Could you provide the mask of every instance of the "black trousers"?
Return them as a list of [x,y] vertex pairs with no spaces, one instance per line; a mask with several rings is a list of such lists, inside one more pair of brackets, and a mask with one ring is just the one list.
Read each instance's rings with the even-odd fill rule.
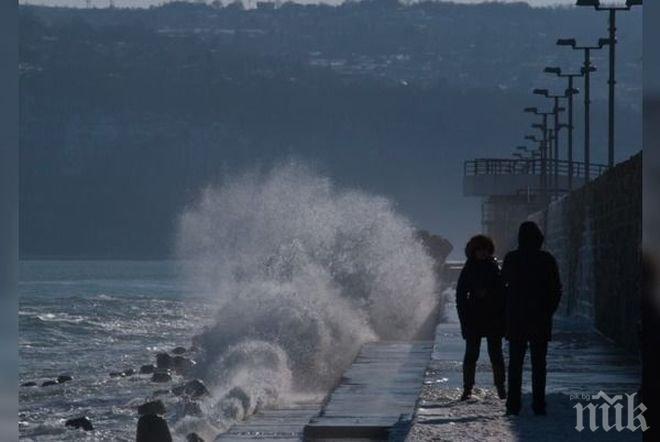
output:
[[[481,336],[470,336],[466,337],[466,345],[463,366],[464,389],[472,389],[475,382],[476,365],[479,358],[481,343]],[[505,371],[504,360],[502,350],[502,337],[487,337],[487,342],[488,352],[492,366],[495,385],[504,385],[505,379]]]
[[523,366],[526,351],[528,343],[530,348],[532,371],[532,392],[533,402],[532,406],[535,412],[545,411],[546,363],[546,358],[548,345],[547,341],[512,340],[509,345],[508,390],[507,409],[516,413],[520,411],[521,405],[521,393]]

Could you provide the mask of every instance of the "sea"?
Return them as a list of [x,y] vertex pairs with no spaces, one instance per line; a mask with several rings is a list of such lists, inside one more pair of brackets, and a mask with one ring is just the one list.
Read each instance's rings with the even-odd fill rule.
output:
[[[210,319],[214,310],[208,297],[197,296],[194,289],[185,285],[178,261],[24,261],[20,263],[19,348],[20,363],[19,374],[20,383],[36,382],[39,386],[19,388],[19,427],[21,440],[134,440],[138,416],[135,408],[153,395],[154,387],[147,375],[111,377],[109,373],[133,369],[137,371],[142,364],[154,363],[154,354],[160,351],[169,351],[178,346],[191,347],[191,338]],[[89,432],[65,428],[65,420],[82,416],[89,417],[95,429]],[[56,379],[60,375],[72,376],[72,381],[52,386],[40,387],[43,382]]]

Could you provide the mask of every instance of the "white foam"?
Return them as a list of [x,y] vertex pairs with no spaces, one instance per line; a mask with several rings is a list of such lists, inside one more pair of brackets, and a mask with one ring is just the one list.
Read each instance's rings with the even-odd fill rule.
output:
[[[397,213],[389,200],[358,191],[336,189],[330,180],[299,164],[291,163],[274,168],[266,173],[249,173],[228,181],[223,187],[206,189],[197,204],[181,215],[177,254],[186,262],[188,276],[217,299],[218,309],[214,325],[199,335],[197,341],[206,356],[200,367],[215,393],[215,411],[232,406],[242,408],[235,417],[239,418],[252,412],[258,404],[284,400],[292,394],[318,393],[331,387],[365,341],[411,339],[438,302],[432,260],[415,237],[415,230],[409,221]],[[241,399],[243,392],[250,400]]]

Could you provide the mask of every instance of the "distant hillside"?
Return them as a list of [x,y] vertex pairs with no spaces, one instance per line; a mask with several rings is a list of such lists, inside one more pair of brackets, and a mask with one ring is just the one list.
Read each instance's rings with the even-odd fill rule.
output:
[[[345,3],[341,7],[288,5],[251,10],[180,3],[145,10],[21,7],[21,251],[24,256],[69,256],[158,257],[168,255],[176,216],[201,187],[254,164],[264,166],[292,155],[312,162],[343,185],[357,186],[392,197],[419,226],[441,234],[457,244],[479,227],[478,203],[460,197],[461,161],[472,156],[506,154],[519,143],[530,119],[519,111],[530,102],[529,89],[537,86],[562,84],[540,73],[546,64],[579,65],[579,55],[553,45],[557,37],[577,35],[593,39],[605,33],[604,16],[580,9],[534,9],[522,4],[473,6],[433,3],[403,6],[392,0]],[[641,15],[633,13],[620,15],[620,157],[640,149]],[[595,77],[594,144],[604,143],[604,71]]]

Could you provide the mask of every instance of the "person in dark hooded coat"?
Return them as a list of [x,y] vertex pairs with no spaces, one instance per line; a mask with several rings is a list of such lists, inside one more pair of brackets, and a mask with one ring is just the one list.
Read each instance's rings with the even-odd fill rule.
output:
[[533,402],[532,407],[535,414],[546,415],[545,393],[546,375],[546,359],[548,343],[551,339],[552,318],[559,305],[561,294],[561,283],[555,258],[548,252],[541,250],[545,236],[534,222],[525,222],[520,226],[518,238],[518,249],[507,254],[503,262],[502,276],[506,291],[506,337],[509,342],[509,362],[507,414],[517,415],[521,407],[521,391],[523,364],[528,344],[530,348],[532,367],[532,390]]
[[488,351],[492,366],[495,386],[501,399],[506,398],[505,381],[505,369],[502,351],[502,339],[505,328],[505,301],[498,263],[494,258],[494,245],[491,239],[483,235],[477,235],[470,240],[466,247],[466,254],[467,260],[462,270],[457,284],[456,299],[458,314],[461,326],[462,335],[466,342],[465,354],[463,364],[464,391],[461,400],[470,398],[475,381],[476,364],[479,356],[482,337],[487,337]]

